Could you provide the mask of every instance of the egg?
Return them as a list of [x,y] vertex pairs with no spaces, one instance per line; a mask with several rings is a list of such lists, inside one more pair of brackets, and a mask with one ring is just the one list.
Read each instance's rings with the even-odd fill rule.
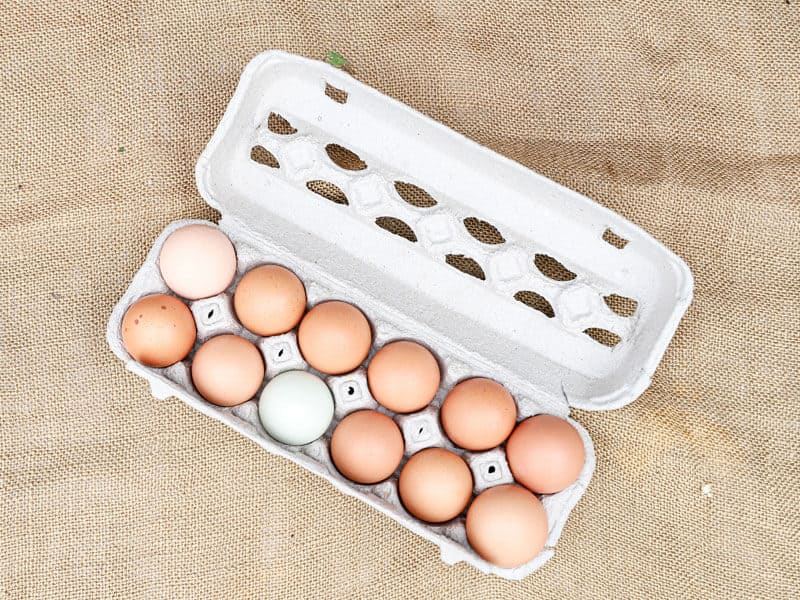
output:
[[374,355],[369,364],[367,374],[369,388],[375,400],[387,409],[399,413],[409,413],[422,409],[432,401],[440,385],[441,375],[437,360],[427,348],[415,342],[409,341],[397,341],[385,345]]
[[224,291],[233,281],[237,266],[235,250],[231,242],[223,232],[211,226],[199,224],[185,226],[171,233],[164,242],[159,253],[158,263],[161,275],[167,286],[178,295],[192,300],[210,297]]
[[407,511],[417,518],[432,523],[440,523],[454,518],[465,509],[471,497],[473,488],[473,479],[470,469],[463,459],[451,451],[440,448],[428,448],[417,453],[408,460],[401,471],[398,483],[398,492],[402,502]]
[[256,394],[264,378],[265,368],[262,356],[256,346],[244,338],[229,333],[208,339],[195,353],[191,367],[192,380],[199,394],[210,402],[219,406],[233,406],[244,403]]
[[504,442],[513,429],[516,421],[517,411],[514,399],[505,387],[490,379],[477,377],[463,381],[453,388],[442,403],[440,414],[443,429],[452,442],[463,448],[474,451],[488,450]]
[[262,265],[247,272],[238,283],[233,298],[234,310],[239,321],[249,330],[261,336],[270,336],[285,333],[297,326],[306,309],[306,293],[302,282],[293,272],[279,265]]
[[548,534],[548,525],[546,512],[542,504],[534,494],[520,486],[512,484],[507,484],[487,489],[477,496],[471,504],[466,517],[466,532],[469,543],[480,556],[489,562],[504,568],[513,568],[524,564],[536,557],[545,545]]
[[372,343],[372,335],[369,323],[363,313],[353,305],[339,301],[328,301],[315,305],[303,318],[298,329],[298,346],[305,360],[314,368],[326,374],[341,374],[354,370],[364,361],[368,354]]
[[566,420],[550,415],[537,415],[521,422],[510,436],[506,445],[506,455],[508,463],[515,480],[535,493],[548,494],[561,491],[576,481],[582,470],[585,460],[585,448],[582,440],[576,429]]
[[324,434],[332,420],[334,412],[334,403],[331,391],[322,379],[315,375],[306,371],[293,370],[281,373],[268,382],[261,394],[259,404],[259,416],[262,424],[269,435],[277,441],[290,445],[305,445],[317,439]]
[[183,302],[172,296],[164,294],[156,294],[141,298],[132,304],[125,313],[121,325],[121,335],[124,347],[133,358],[145,366],[154,367],[165,367],[184,359],[192,349],[196,338],[196,326],[190,310]]
[[335,428],[331,437],[330,448],[331,459],[342,475],[351,480],[363,484],[373,484],[384,480],[393,474],[402,460],[404,449],[403,437],[397,424],[389,417],[382,413],[372,410],[361,410],[352,413],[343,418]]

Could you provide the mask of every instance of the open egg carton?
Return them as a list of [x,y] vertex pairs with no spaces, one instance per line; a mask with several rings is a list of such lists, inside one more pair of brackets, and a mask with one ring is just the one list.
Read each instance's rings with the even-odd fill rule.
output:
[[174,396],[245,435],[269,451],[296,462],[438,545],[446,563],[468,562],[483,571],[513,580],[525,577],[551,558],[566,520],[591,479],[596,458],[590,436],[572,420],[584,443],[587,460],[577,482],[559,493],[540,496],[548,517],[549,535],[545,549],[529,563],[509,570],[482,560],[467,544],[463,515],[443,525],[425,524],[406,513],[397,494],[397,474],[376,485],[357,485],[340,475],[329,458],[330,433],[345,414],[368,407],[395,418],[405,438],[405,459],[427,446],[445,447],[464,457],[472,471],[476,492],[513,481],[502,447],[472,454],[452,445],[442,431],[437,411],[447,393],[459,381],[480,375],[506,385],[518,404],[518,420],[542,413],[569,419],[570,407],[606,411],[629,403],[644,391],[692,297],[693,277],[684,262],[636,226],[599,205],[471,141],[324,63],[274,51],[259,55],[246,67],[234,96],[196,167],[197,186],[204,199],[223,214],[219,224],[237,250],[238,269],[234,284],[223,294],[189,303],[197,325],[197,345],[220,333],[236,333],[253,341],[263,353],[267,380],[288,369],[310,369],[299,351],[294,332],[262,339],[244,329],[235,318],[230,297],[243,273],[260,264],[277,263],[294,271],[305,285],[310,306],[331,298],[351,302],[369,317],[375,336],[371,354],[390,340],[409,339],[423,343],[438,356],[443,382],[432,405],[417,413],[397,415],[379,407],[370,394],[363,367],[346,375],[325,377],[335,399],[335,417],[325,436],[303,447],[286,446],[270,438],[258,419],[257,398],[232,408],[217,407],[196,394],[189,372],[191,358],[164,369],[148,368],[131,359],[121,342],[120,325],[127,307],[143,295],[169,292],[158,271],[158,253],[168,233],[195,221],[175,221],[164,230],[111,315],[107,332],[110,346],[129,369],[148,380],[156,397]]

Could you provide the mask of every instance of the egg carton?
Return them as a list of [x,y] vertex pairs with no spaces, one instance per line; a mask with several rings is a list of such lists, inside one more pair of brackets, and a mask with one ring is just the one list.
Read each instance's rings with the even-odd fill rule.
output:
[[[328,65],[273,50],[259,55],[247,66],[227,110],[196,166],[197,187],[205,200],[222,214],[219,226],[237,247],[238,271],[233,285],[221,295],[189,303],[197,323],[198,343],[221,333],[237,333],[256,343],[265,358],[267,380],[288,369],[310,369],[299,352],[294,332],[262,339],[241,327],[232,311],[231,294],[242,275],[257,264],[276,263],[293,270],[305,284],[310,305],[329,299],[346,300],[364,310],[375,332],[370,357],[385,343],[398,339],[418,340],[435,352],[442,370],[442,385],[431,406],[414,414],[396,415],[380,407],[371,396],[363,369],[326,379],[335,397],[335,419],[322,439],[301,447],[286,446],[270,438],[258,421],[257,398],[234,408],[215,407],[198,396],[188,375],[191,358],[165,369],[143,367],[129,356],[121,343],[120,324],[127,306],[144,295],[169,292],[157,268],[159,248],[170,232],[196,221],[174,221],[161,234],[111,316],[107,334],[112,349],[128,368],[148,380],[156,398],[174,396],[253,440],[263,448],[303,466],[439,546],[445,563],[467,562],[483,572],[521,580],[550,559],[569,514],[588,486],[596,461],[590,436],[569,415],[571,407],[605,411],[630,403],[644,391],[692,297],[693,279],[685,263],[638,227],[597,204],[477,144]],[[466,460],[474,477],[475,493],[513,480],[502,448],[472,454],[452,445],[442,431],[437,409],[455,383],[473,376],[489,377],[505,385],[517,401],[519,420],[540,413],[567,418],[582,436],[587,460],[577,482],[559,493],[541,496],[550,528],[545,549],[530,563],[508,570],[480,559],[465,540],[464,515],[439,526],[420,522],[405,511],[397,494],[397,475],[377,485],[358,485],[342,477],[331,463],[328,450],[331,431],[346,413],[374,407],[395,419],[404,435],[406,458],[425,447],[448,447]]]

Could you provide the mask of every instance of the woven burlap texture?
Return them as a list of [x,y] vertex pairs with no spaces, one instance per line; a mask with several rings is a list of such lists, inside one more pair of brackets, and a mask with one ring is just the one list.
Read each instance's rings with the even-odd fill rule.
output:
[[[800,270],[800,8],[794,0],[743,2],[533,2],[337,3],[180,1],[179,2],[4,2],[0,10],[0,186],[1,376],[0,425],[0,589],[4,597],[371,598],[789,598],[800,588],[798,563]],[[109,314],[160,230],[179,218],[219,218],[197,195],[192,170],[250,57],[272,47],[321,59],[330,48],[344,53],[354,76],[479,142],[601,202],[645,228],[686,260],[696,276],[696,296],[647,392],[626,409],[595,413],[572,411],[593,437],[599,458],[595,478],[565,528],[554,559],[524,582],[510,582],[440,562],[435,547],[319,479],[176,401],[153,399],[145,381],[125,371],[106,346],[103,333]],[[486,203],[502,201],[486,189]]]

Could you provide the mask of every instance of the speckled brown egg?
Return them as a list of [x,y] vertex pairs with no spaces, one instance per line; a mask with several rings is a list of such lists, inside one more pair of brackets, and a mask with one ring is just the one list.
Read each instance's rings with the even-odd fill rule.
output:
[[184,359],[190,352],[196,338],[196,326],[190,310],[183,302],[172,296],[164,294],[156,294],[141,298],[132,304],[125,313],[121,325],[121,333],[123,344],[131,357],[144,365],[152,367],[166,367]]

